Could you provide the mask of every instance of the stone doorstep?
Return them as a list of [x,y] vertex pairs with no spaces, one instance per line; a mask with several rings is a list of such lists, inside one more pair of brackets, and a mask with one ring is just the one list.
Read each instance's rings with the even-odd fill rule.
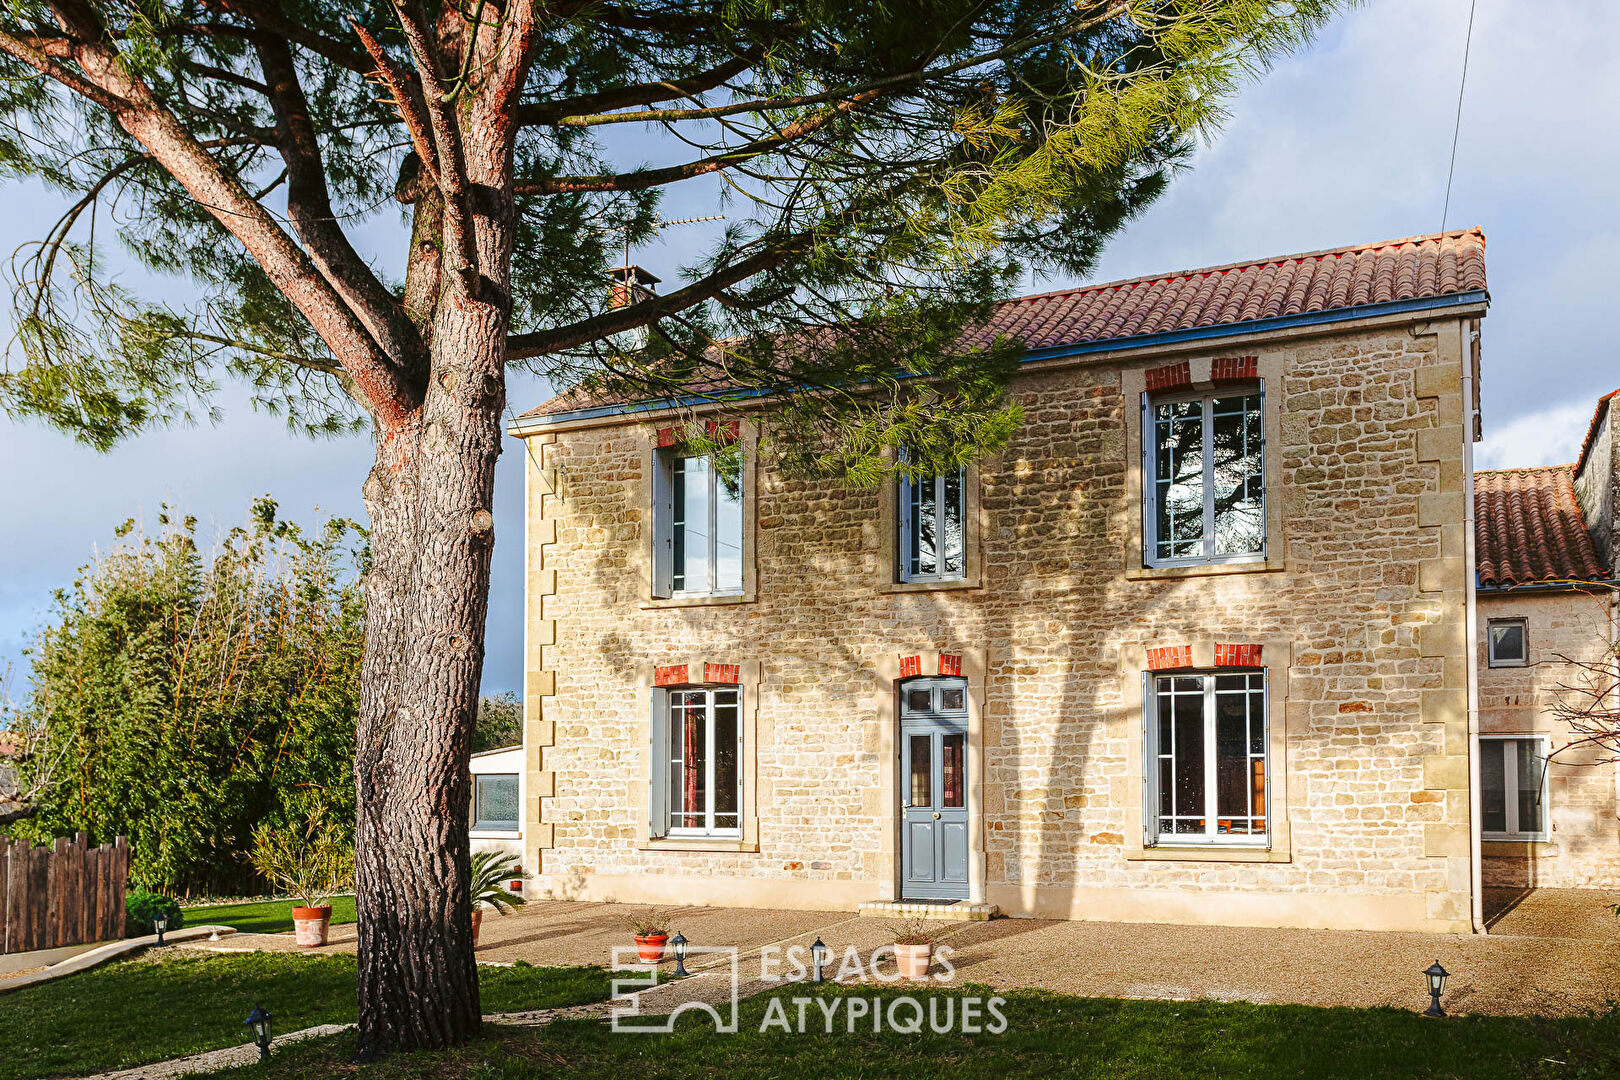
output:
[[915,920],[956,922],[961,921],[987,921],[1001,914],[997,906],[990,903],[902,901],[879,902],[874,901],[860,904],[857,913],[862,917],[911,919]]

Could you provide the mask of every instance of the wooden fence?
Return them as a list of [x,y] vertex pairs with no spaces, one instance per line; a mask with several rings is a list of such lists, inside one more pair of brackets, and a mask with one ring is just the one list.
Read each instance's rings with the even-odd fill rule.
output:
[[33,848],[28,842],[0,839],[0,955],[122,938],[124,933],[125,893],[129,864],[127,840],[121,836],[113,843],[91,848],[85,834],[80,833],[72,840],[57,837],[53,846]]

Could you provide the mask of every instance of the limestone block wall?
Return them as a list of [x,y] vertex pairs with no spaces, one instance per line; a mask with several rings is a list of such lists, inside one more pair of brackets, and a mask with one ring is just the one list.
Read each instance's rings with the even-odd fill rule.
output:
[[1613,421],[1613,397],[1601,403],[1597,426],[1591,433],[1586,455],[1574,484],[1586,523],[1604,560],[1616,571],[1620,571],[1620,545],[1616,542],[1620,535],[1620,472],[1616,471],[1615,439],[1616,427]]
[[[1552,837],[1545,843],[1484,841],[1484,869],[1486,886],[1605,888],[1620,887],[1620,806],[1616,765],[1602,762],[1600,754],[1564,749],[1572,740],[1571,730],[1550,712],[1561,684],[1578,685],[1581,675],[1560,657],[1595,660],[1602,655],[1610,630],[1607,594],[1510,592],[1505,594],[1481,593],[1478,604],[1482,639],[1478,642],[1481,734],[1548,734],[1553,755],[1549,770],[1548,812]],[[1488,668],[1486,629],[1491,618],[1526,618],[1530,664],[1522,667]]]
[[[982,797],[984,896],[1012,914],[1256,924],[1467,930],[1469,901],[1463,495],[1462,319],[1250,342],[1213,352],[1145,353],[1023,372],[1013,386],[1026,420],[1010,446],[980,469],[981,586],[898,591],[882,579],[886,493],[790,480],[762,465],[755,475],[753,588],[746,602],[677,605],[645,599],[646,468],[657,422],[598,422],[531,438],[528,679],[529,849],[539,895],[843,907],[896,894],[892,757],[883,726],[895,657],[983,652]],[[1205,663],[1223,643],[1260,643],[1273,683],[1272,725],[1282,727],[1280,839],[1271,852],[1176,854],[1141,846],[1140,714],[1145,649],[1186,645]],[[1202,572],[1141,570],[1138,418],[1145,373],[1186,359],[1196,382],[1232,351],[1256,354],[1266,391],[1271,550],[1260,570]],[[754,746],[758,832],[753,845],[646,842],[647,667],[698,657],[759,666]]]

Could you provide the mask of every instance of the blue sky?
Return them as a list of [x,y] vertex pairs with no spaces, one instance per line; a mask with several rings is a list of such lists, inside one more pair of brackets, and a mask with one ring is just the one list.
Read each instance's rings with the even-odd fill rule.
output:
[[[1493,307],[1484,327],[1484,466],[1571,461],[1597,396],[1620,385],[1609,323],[1614,300],[1613,255],[1620,247],[1620,142],[1613,105],[1620,96],[1620,6],[1575,0],[1479,0],[1448,226],[1483,225]],[[1103,280],[1430,232],[1440,227],[1469,0],[1374,0],[1350,12],[1307,53],[1287,60],[1232,102],[1232,119],[1161,200],[1112,244],[1093,279]],[[366,440],[312,441],[289,435],[278,419],[252,413],[239,390],[224,389],[221,423],[152,433],[99,455],[48,429],[0,418],[0,506],[0,670],[13,663],[48,611],[50,598],[127,517],[152,519],[164,500],[221,530],[241,521],[253,496],[270,492],[297,521],[321,512],[363,517],[358,491],[371,457]],[[510,441],[498,467],[496,559],[489,620],[485,690],[517,689],[521,670],[521,445]],[[40,192],[12,188],[0,219],[0,250],[31,240],[59,211],[58,201]],[[704,242],[706,225],[671,230],[663,244],[635,253],[636,260],[672,282],[685,252]],[[708,215],[719,210],[714,187],[696,186],[665,200],[665,218]],[[400,246],[395,220],[372,221],[362,238],[386,266]],[[510,401],[519,412],[548,394],[535,380],[513,380]],[[1060,279],[1031,283],[1042,290],[1073,283]]]

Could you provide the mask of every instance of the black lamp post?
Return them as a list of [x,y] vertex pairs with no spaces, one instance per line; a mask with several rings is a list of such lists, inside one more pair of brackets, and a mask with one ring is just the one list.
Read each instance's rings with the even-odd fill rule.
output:
[[168,924],[166,914],[159,913],[154,917],[153,922],[157,939],[156,945],[160,947],[164,945],[164,933]]
[[819,983],[824,982],[823,967],[830,955],[830,948],[818,937],[812,945],[811,950],[814,969],[814,982]]
[[688,943],[684,935],[677,931],[669,943],[672,948],[676,961],[676,966],[673,974],[678,977],[684,977],[689,974],[683,965]]
[[254,1040],[260,1052],[260,1062],[269,1060],[269,1052],[272,1036],[272,1015],[256,1003],[244,1023],[253,1032]]
[[1450,973],[1443,968],[1438,961],[1425,970],[1424,974],[1428,981],[1431,1004],[1421,1015],[1432,1017],[1443,1017],[1447,1015],[1439,1004],[1445,982]]

